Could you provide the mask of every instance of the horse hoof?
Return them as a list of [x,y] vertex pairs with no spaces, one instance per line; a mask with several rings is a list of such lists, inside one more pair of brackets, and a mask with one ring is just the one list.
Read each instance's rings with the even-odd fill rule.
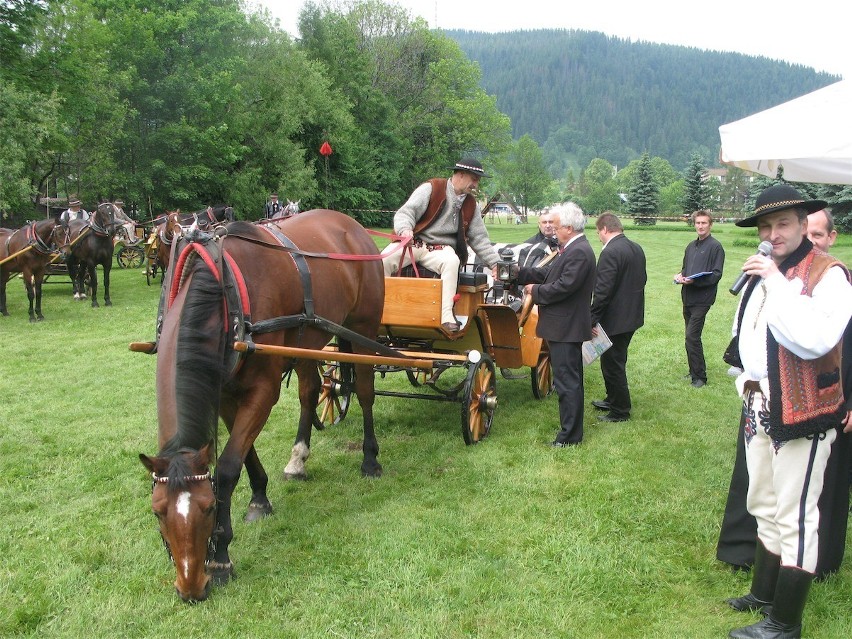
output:
[[247,513],[244,520],[248,523],[256,521],[272,514],[273,510],[270,503],[262,504],[252,502],[249,504]]
[[225,564],[214,562],[209,562],[207,571],[211,578],[211,580],[215,586],[222,586],[226,584],[231,580],[236,579],[236,575],[234,571],[232,561]]
[[94,299],[92,303],[92,308],[98,308],[99,306],[99,305]]
[[112,306],[112,305],[111,301],[107,300],[104,305],[107,306]]
[[36,323],[36,321],[39,321],[34,317],[30,317],[29,320],[30,323]]
[[283,474],[284,479],[290,481],[290,480],[299,481],[307,481],[307,474],[303,472],[298,473],[294,473],[285,471]]
[[374,466],[362,466],[362,477],[369,478],[381,478],[383,471],[382,467],[379,463]]

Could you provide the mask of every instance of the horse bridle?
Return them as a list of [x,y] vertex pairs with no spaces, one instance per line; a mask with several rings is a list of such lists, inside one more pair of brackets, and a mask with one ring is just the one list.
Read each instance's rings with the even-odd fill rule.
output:
[[[218,503],[218,495],[215,481],[209,470],[202,474],[182,476],[181,481],[190,483],[209,480],[215,497],[214,520],[214,529],[207,541],[208,546],[206,563],[209,563],[215,552],[216,546],[215,540],[217,531],[215,527],[215,522],[217,521]],[[168,484],[170,480],[168,476],[160,476],[152,472],[152,493],[157,484]],[[169,543],[160,531],[161,540],[171,562],[175,563],[174,558]]]

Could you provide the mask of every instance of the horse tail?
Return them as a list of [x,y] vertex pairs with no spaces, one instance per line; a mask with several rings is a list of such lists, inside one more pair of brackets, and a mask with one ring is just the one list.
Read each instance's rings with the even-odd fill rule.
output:
[[198,450],[215,439],[219,412],[220,390],[225,381],[226,369],[224,356],[226,341],[223,293],[221,283],[202,260],[197,260],[193,266],[191,274],[183,285],[189,287],[185,296],[182,308],[173,307],[168,313],[179,313],[177,340],[175,352],[175,395],[177,428],[175,436],[166,444],[163,453],[170,454],[186,448]]

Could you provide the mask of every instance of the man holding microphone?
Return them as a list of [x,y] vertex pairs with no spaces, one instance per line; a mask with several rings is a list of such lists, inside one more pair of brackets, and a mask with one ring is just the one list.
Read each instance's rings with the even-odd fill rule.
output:
[[842,335],[852,315],[852,290],[846,269],[838,260],[816,250],[807,238],[808,214],[825,208],[826,202],[806,200],[793,187],[784,184],[768,187],[758,196],[754,214],[736,224],[743,227],[757,227],[759,238],[772,244],[771,254],[749,256],[741,270],[750,277],[742,294],[734,325],[743,372],[735,382],[743,401],[743,430],[749,479],[747,506],[757,522],[757,540],[751,590],[747,595],[727,601],[736,610],[762,610],[769,614],[757,624],[731,630],[731,638],[800,638],[801,620],[818,557],[819,502],[826,465],[838,434],[836,427],[845,414],[840,368]]

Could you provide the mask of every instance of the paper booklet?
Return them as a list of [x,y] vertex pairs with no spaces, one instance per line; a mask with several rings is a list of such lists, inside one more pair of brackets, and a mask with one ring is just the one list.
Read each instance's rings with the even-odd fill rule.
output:
[[595,326],[598,334],[588,341],[582,343],[582,356],[584,365],[588,365],[600,357],[602,353],[611,347],[612,343],[599,323]]

